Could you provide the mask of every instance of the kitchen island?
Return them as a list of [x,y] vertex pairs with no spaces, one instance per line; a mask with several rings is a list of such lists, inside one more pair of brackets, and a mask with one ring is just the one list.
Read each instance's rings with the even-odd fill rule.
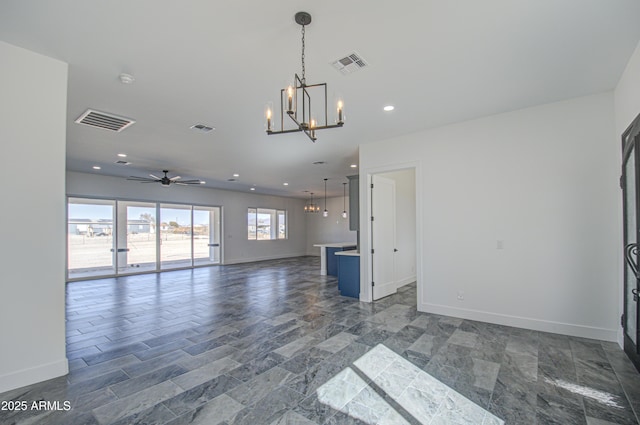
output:
[[357,245],[356,242],[339,242],[335,243],[315,244],[312,246],[321,248],[321,264],[320,275],[337,275],[337,260],[334,256],[335,253],[339,251],[355,249]]

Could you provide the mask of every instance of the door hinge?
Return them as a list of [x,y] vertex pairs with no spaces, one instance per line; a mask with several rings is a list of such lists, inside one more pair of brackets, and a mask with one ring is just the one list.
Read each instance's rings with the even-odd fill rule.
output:
[[619,185],[620,183],[620,188],[623,189],[624,189],[624,176],[620,176]]
[[624,329],[625,319],[624,321],[625,317],[624,315],[625,314],[621,315],[621,327],[623,327]]
[[371,216],[371,220],[373,223],[374,219],[374,216]]
[[372,281],[372,287],[375,286],[375,282]]
[[371,252],[371,254],[374,254],[374,250],[372,247]]
[[373,189],[374,188],[374,184],[372,182],[370,188]]

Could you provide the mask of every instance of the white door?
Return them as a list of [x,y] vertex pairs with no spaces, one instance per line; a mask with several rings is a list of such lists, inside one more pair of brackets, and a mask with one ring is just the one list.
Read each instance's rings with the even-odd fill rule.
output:
[[378,175],[372,175],[371,201],[372,219],[371,224],[372,252],[373,299],[376,300],[396,292],[397,288],[395,276],[396,209],[395,188],[395,181]]

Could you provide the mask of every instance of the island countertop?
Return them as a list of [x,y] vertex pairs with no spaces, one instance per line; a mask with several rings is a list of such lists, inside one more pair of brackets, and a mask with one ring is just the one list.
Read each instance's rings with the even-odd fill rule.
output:
[[350,250],[346,251],[340,251],[335,253],[335,255],[344,256],[355,256],[359,257],[360,256],[360,252],[357,250]]

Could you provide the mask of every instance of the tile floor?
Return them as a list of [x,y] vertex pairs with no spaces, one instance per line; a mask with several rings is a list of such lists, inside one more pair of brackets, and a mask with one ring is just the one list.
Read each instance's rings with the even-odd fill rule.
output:
[[70,402],[71,410],[0,410],[0,424],[155,424],[475,424],[638,424],[635,413],[640,410],[640,376],[616,344],[476,322],[416,312],[416,285],[404,286],[398,293],[370,305],[338,294],[335,278],[319,275],[319,258],[301,258],[70,283],[67,287],[67,347],[71,370],[69,375],[0,395],[0,402],[27,401]]

